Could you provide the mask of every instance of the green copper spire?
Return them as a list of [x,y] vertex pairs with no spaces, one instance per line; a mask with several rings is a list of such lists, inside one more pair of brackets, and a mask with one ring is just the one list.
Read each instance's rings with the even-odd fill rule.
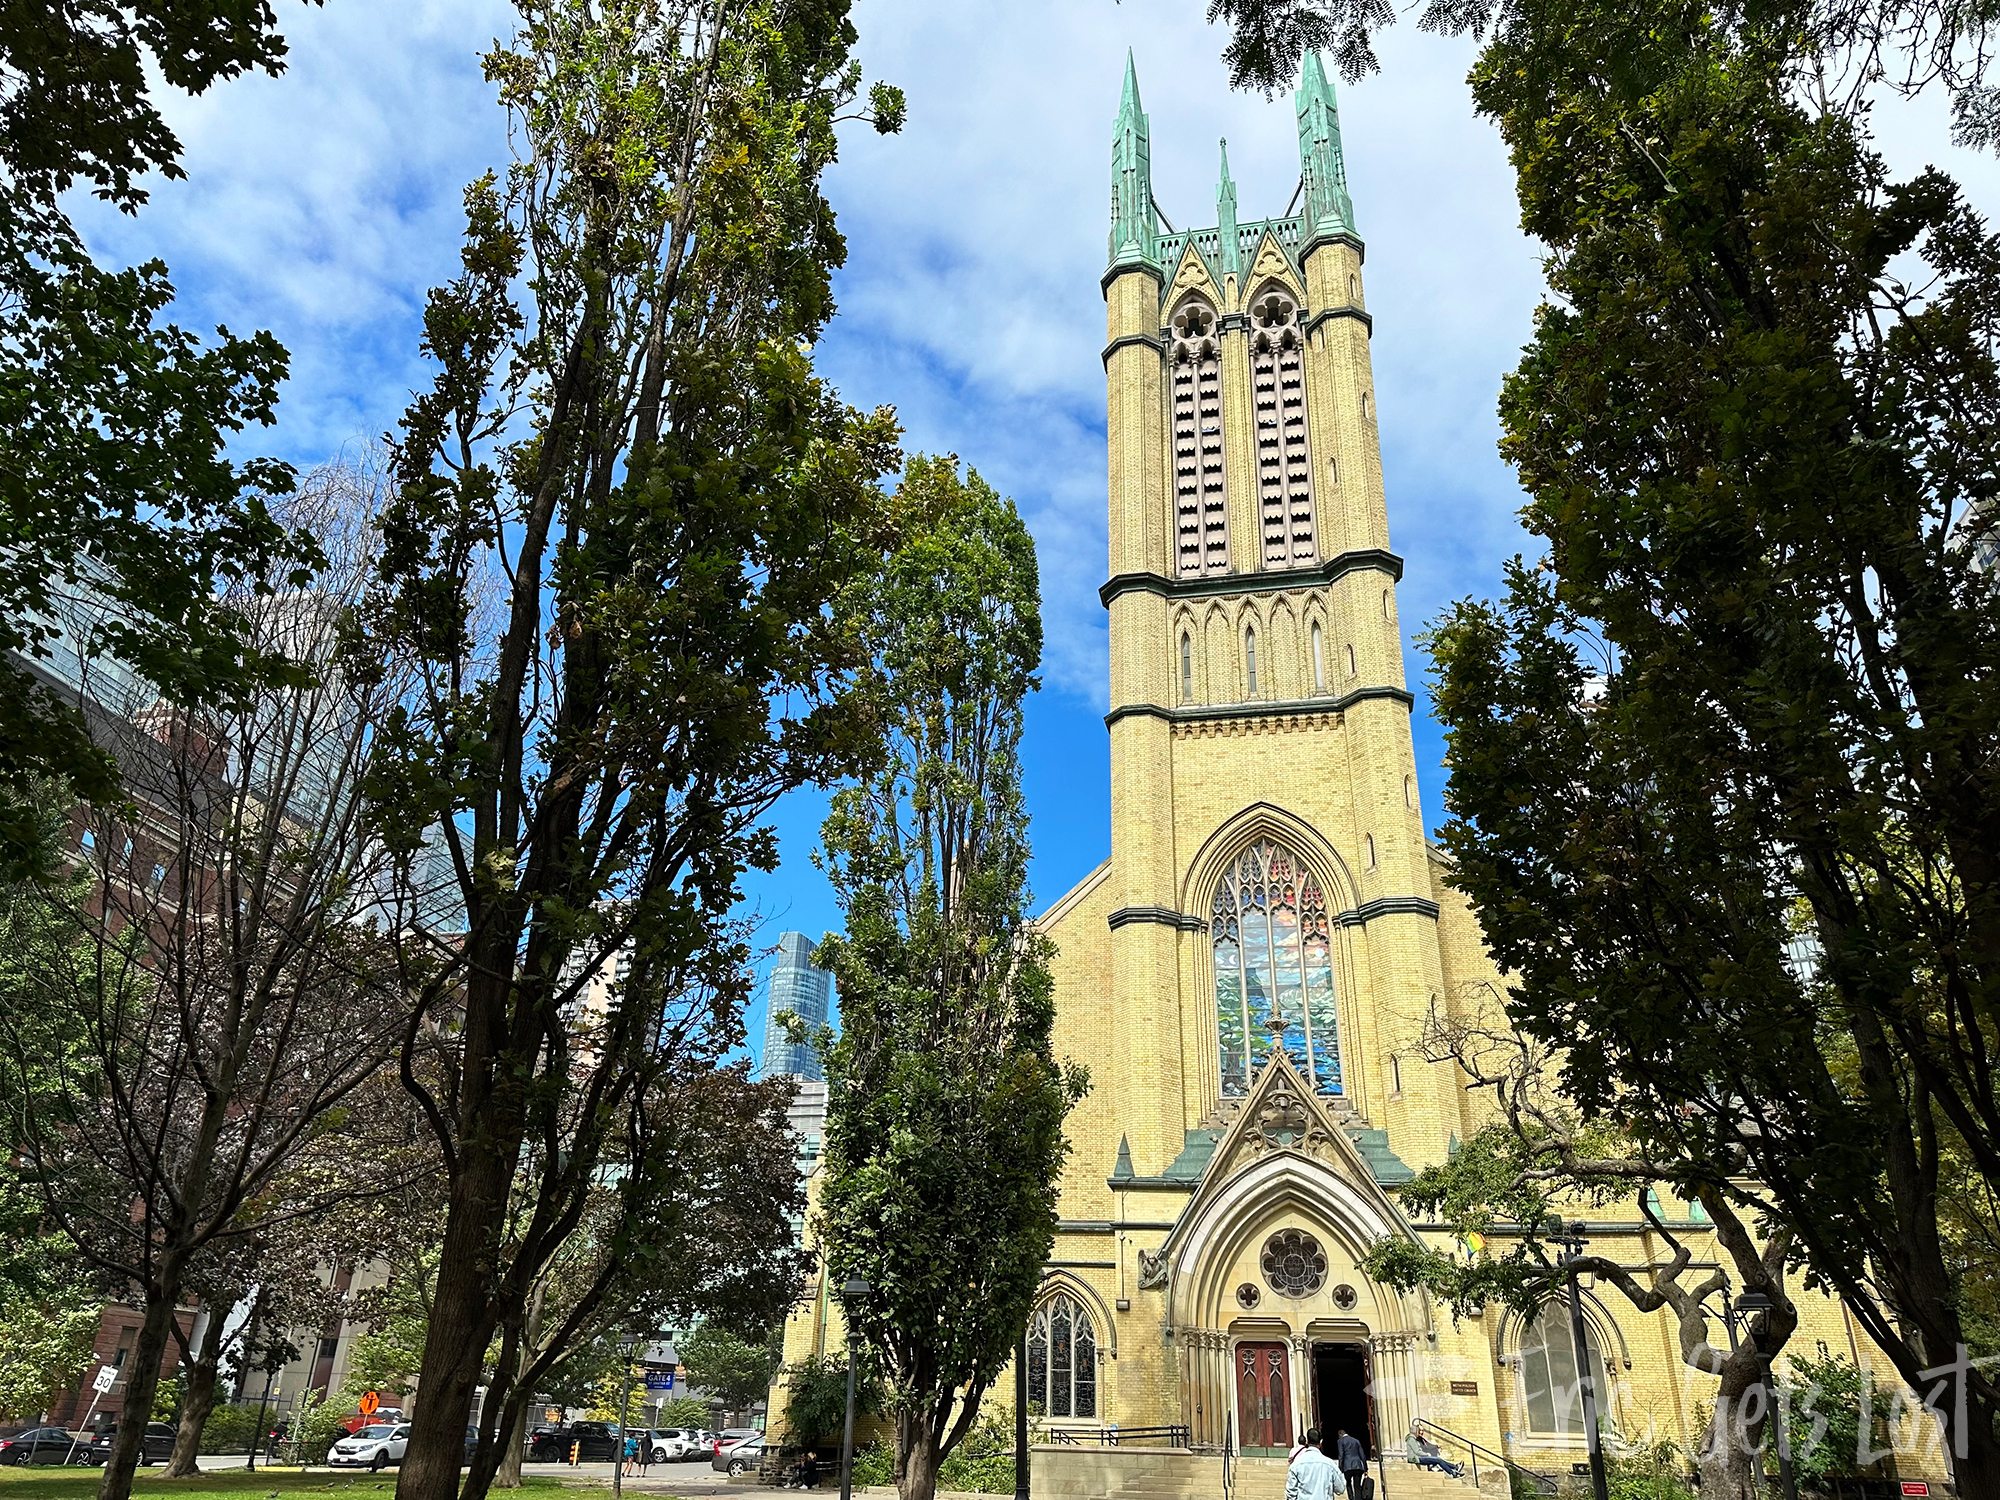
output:
[[1354,231],[1354,216],[1345,176],[1337,102],[1316,50],[1305,54],[1302,85],[1295,98],[1305,192],[1304,237],[1308,246],[1316,236]]
[[1220,244],[1220,272],[1224,277],[1241,274],[1236,189],[1229,173],[1225,137],[1221,142],[1221,156],[1220,179],[1217,197],[1217,219]]
[[1141,106],[1134,60],[1130,50],[1113,144],[1113,221],[1109,244],[1110,264],[1157,264],[1157,231],[1150,180],[1150,145],[1148,120]]

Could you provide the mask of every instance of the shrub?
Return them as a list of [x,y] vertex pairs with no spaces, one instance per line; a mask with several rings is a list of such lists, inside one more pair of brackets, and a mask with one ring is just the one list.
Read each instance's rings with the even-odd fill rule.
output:
[[852,1456],[852,1486],[857,1489],[869,1486],[886,1486],[894,1483],[894,1454],[891,1444],[878,1442],[861,1449]]
[[256,1443],[260,1426],[259,1409],[254,1406],[216,1405],[211,1411],[203,1428],[200,1450],[204,1454],[226,1454],[247,1453]]

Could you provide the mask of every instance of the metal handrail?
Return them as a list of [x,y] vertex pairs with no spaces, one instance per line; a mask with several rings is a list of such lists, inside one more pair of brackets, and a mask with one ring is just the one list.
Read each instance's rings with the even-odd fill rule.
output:
[[1539,1493],[1553,1496],[1560,1492],[1560,1484],[1555,1476],[1527,1468],[1503,1454],[1482,1445],[1427,1418],[1416,1418],[1411,1425],[1419,1434],[1441,1438],[1467,1452],[1471,1464],[1472,1482],[1476,1489],[1479,1484],[1479,1457],[1485,1455],[1488,1469],[1498,1466],[1511,1477],[1517,1474],[1526,1479]]
[[1225,1432],[1222,1447],[1222,1484],[1224,1500],[1232,1500],[1234,1456],[1233,1443],[1233,1413],[1225,1416]]
[[1191,1429],[1185,1425],[1146,1427],[1120,1427],[1115,1425],[1096,1429],[1077,1429],[1051,1428],[1048,1433],[1054,1442],[1077,1447],[1082,1439],[1093,1437],[1101,1447],[1116,1447],[1128,1442],[1145,1442],[1149,1440],[1164,1440],[1164,1447],[1191,1448]]

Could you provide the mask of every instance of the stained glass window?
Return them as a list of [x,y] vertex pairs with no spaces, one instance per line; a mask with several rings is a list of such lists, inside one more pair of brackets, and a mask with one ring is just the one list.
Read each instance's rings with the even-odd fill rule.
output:
[[1067,1293],[1058,1293],[1042,1305],[1031,1322],[1028,1340],[1028,1400],[1049,1417],[1097,1417],[1096,1388],[1097,1359],[1093,1325],[1085,1307]]
[[[1525,1409],[1527,1430],[1539,1434],[1580,1435],[1584,1432],[1581,1386],[1567,1303],[1556,1301],[1545,1304],[1523,1330],[1519,1348],[1520,1402]],[[1593,1329],[1585,1322],[1586,1353],[1597,1376],[1597,1405],[1604,1425],[1609,1425],[1605,1366]]]
[[1342,1089],[1327,903],[1315,877],[1289,849],[1262,840],[1243,851],[1218,883],[1211,920],[1222,1087],[1225,1097],[1246,1094],[1254,1067],[1267,1057],[1276,1037],[1320,1093],[1339,1094]]

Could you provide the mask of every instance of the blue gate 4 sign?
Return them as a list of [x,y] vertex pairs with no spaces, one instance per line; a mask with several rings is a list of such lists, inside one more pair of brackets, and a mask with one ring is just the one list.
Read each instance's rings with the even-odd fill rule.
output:
[[669,1370],[650,1370],[646,1372],[645,1381],[646,1389],[650,1391],[669,1391],[674,1389],[675,1371]]

